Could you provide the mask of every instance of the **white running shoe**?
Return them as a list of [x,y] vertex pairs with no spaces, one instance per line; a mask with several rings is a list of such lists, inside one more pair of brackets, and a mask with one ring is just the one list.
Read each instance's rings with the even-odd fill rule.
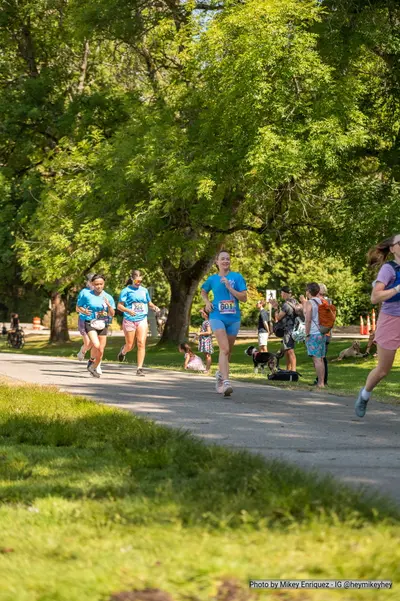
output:
[[96,378],[100,378],[100,375],[96,369],[92,365],[88,370],[91,375]]
[[223,392],[223,379],[221,374],[218,370],[215,375],[216,381],[216,383],[215,388],[217,393],[222,394]]
[[103,374],[101,366],[101,364],[99,364],[96,369],[97,373],[100,375],[102,375]]
[[81,362],[83,361],[85,357],[85,353],[83,353],[83,346],[82,346],[77,355],[78,360]]
[[223,383],[222,388],[223,386],[223,393],[225,397],[226,397],[230,396],[233,392],[233,389],[229,381],[227,380],[226,379]]

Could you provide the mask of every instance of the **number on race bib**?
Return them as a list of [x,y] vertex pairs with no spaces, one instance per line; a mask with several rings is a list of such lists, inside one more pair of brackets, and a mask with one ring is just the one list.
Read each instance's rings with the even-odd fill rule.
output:
[[235,301],[231,300],[227,300],[225,301],[220,301],[218,305],[218,307],[220,314],[235,314],[236,310]]
[[144,311],[144,307],[143,303],[133,303],[132,308],[132,310],[136,313],[143,313]]

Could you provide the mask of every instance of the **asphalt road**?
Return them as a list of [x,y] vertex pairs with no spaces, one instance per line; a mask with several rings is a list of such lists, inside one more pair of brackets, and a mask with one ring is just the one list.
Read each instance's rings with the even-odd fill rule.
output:
[[244,448],[267,457],[279,458],[306,468],[330,473],[347,483],[372,487],[400,502],[400,445],[399,440],[400,408],[371,400],[366,417],[361,420],[354,415],[354,399],[321,392],[295,391],[256,384],[235,382],[233,396],[226,400],[215,392],[213,379],[209,377],[154,369],[146,371],[146,378],[137,378],[132,365],[104,364],[102,379],[94,379],[86,370],[86,364],[58,358],[15,354],[0,354],[0,374],[25,382],[58,386],[61,390],[80,395],[144,416],[164,425],[188,430],[209,443],[216,443],[235,448]]

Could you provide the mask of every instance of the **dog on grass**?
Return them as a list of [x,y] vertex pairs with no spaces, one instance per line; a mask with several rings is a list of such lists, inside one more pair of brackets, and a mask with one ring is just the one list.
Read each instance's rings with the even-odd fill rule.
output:
[[341,351],[336,359],[333,359],[332,362],[339,361],[340,361],[346,358],[360,358],[365,356],[365,354],[361,353],[360,342],[358,341],[354,341],[351,346]]
[[260,368],[263,372],[267,366],[271,372],[271,373],[275,373],[279,366],[279,359],[285,354],[281,351],[277,352],[279,353],[263,352],[259,351],[256,346],[249,346],[245,351],[246,355],[252,358],[254,367],[254,372],[255,374],[259,373]]

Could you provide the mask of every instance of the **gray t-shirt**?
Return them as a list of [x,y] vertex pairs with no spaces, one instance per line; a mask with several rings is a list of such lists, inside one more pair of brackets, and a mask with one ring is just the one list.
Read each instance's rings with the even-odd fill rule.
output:
[[296,318],[295,308],[296,304],[296,299],[291,298],[286,300],[282,306],[281,310],[285,312],[285,316],[282,318],[281,322],[284,328],[285,332],[291,332],[293,331]]

